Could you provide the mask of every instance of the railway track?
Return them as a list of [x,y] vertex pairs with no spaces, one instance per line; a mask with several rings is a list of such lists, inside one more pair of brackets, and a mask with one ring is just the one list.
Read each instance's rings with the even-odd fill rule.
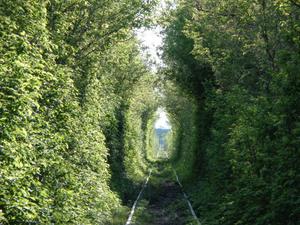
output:
[[175,170],[174,170],[175,179],[168,179],[166,178],[161,181],[159,185],[152,185],[150,179],[157,179],[153,175],[151,170],[145,181],[132,207],[126,223],[125,225],[183,225],[187,224],[202,225],[197,217],[195,212],[189,199],[187,195],[183,190],[183,187]]

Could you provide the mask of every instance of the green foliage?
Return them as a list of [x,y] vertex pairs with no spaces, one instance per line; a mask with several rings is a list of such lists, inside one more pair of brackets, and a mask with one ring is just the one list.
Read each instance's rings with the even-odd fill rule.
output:
[[169,114],[173,129],[168,138],[168,151],[172,163],[185,184],[190,183],[189,193],[197,212],[206,224],[281,224],[295,225],[299,223],[300,193],[299,175],[300,95],[299,67],[300,63],[300,7],[296,0],[262,0],[258,1],[232,0],[180,0],[163,20],[165,31],[163,54],[165,63],[160,80],[150,72],[141,55],[133,30],[151,24],[151,10],[157,1],[123,0],[69,0],[27,1],[11,0],[0,2],[0,220],[0,224],[110,224],[115,215],[119,221],[123,221],[128,208],[121,205],[129,202],[134,198],[150,167],[159,163],[154,153],[155,144],[154,127],[155,113],[159,105],[165,107]]
[[197,163],[196,157],[195,155],[197,139],[197,128],[194,124],[195,120],[197,116],[197,111],[196,102],[191,95],[188,95],[180,89],[176,87],[173,83],[167,81],[164,88],[165,102],[166,108],[169,114],[170,121],[172,125],[172,136],[173,145],[171,149],[168,149],[168,153],[171,161],[176,168],[176,170],[181,178],[181,179],[186,180],[191,179],[192,172],[194,168],[194,164]]
[[127,173],[131,180],[138,182],[143,182],[146,175],[148,171],[149,164],[147,160],[147,148],[149,148],[147,141],[147,133],[151,131],[151,124],[148,122],[155,112],[158,106],[157,97],[153,90],[155,86],[155,78],[150,74],[146,74],[148,75],[143,77],[135,88],[134,92],[130,99],[130,105],[126,114],[125,131],[126,129],[125,142],[124,144],[125,150],[124,162]]
[[[165,77],[181,88],[177,93],[186,92],[190,99],[195,99],[196,114],[191,113],[191,107],[182,103],[182,96],[167,95],[167,101],[171,102],[170,112],[181,112],[176,107],[184,105],[186,112],[182,112],[182,118],[178,124],[185,124],[186,128],[177,130],[177,149],[179,162],[191,162],[192,168],[187,167],[180,173],[189,174],[187,181],[195,184],[189,189],[197,211],[206,224],[299,224],[299,166],[296,162],[299,157],[299,79],[299,18],[300,8],[294,1],[281,0],[277,1],[264,0],[260,1],[220,1],[179,1],[175,10],[171,11],[164,24],[166,31],[164,50],[164,58],[168,67],[165,71]],[[209,68],[206,70],[195,70],[195,68]],[[181,170],[181,166],[177,162],[176,166]]]
[[0,143],[0,224],[108,224],[115,210],[121,207],[121,199],[111,188],[111,165],[108,161],[108,155],[120,150],[112,148],[111,142],[118,142],[118,129],[108,130],[120,121],[115,115],[118,113],[125,114],[127,109],[121,106],[129,101],[129,97],[137,82],[146,73],[144,63],[139,59],[137,43],[133,36],[133,29],[149,23],[149,12],[155,2],[151,1],[68,1],[53,0],[47,1],[1,1],[0,10]]

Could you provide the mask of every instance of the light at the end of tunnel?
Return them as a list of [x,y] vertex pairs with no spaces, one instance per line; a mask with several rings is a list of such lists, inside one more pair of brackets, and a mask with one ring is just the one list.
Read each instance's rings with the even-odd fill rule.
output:
[[164,110],[165,109],[160,108],[157,110],[158,118],[155,123],[155,129],[171,129],[171,127],[167,114]]

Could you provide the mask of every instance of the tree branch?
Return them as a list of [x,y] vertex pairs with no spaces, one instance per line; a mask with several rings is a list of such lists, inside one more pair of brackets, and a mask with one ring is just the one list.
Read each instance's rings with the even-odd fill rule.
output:
[[230,17],[236,17],[237,15],[233,13],[216,13],[212,10],[205,9],[202,7],[200,2],[198,1],[196,1],[196,8],[200,13],[200,11],[203,12],[212,14],[216,14],[217,16]]
[[299,8],[300,8],[300,3],[295,1],[298,1],[296,0],[289,0],[293,5]]

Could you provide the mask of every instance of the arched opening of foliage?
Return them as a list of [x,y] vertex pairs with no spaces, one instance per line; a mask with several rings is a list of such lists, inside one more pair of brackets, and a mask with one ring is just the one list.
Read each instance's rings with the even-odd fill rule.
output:
[[[206,224],[286,224],[293,225],[298,224],[300,207],[298,182],[300,134],[300,78],[300,38],[299,27],[300,9],[298,0],[263,0],[259,1],[197,0],[121,0],[93,1],[86,0],[66,1],[59,0],[41,1],[28,1],[10,0],[0,2],[0,178],[0,224],[123,224],[128,210],[150,171],[160,176],[165,168],[164,180],[172,179],[175,169],[184,187],[191,186],[187,191],[196,210]],[[155,33],[163,33],[161,40],[148,33],[143,37],[154,44],[150,50],[162,58],[153,63],[141,46],[136,30],[152,25],[157,20],[161,27]],[[117,222],[115,214],[121,214],[122,219]],[[158,7],[164,9],[160,19]]]
[[154,137],[153,137],[155,144],[153,149],[155,157],[158,159],[159,158],[164,158],[162,159],[168,158],[168,157],[170,150],[172,139],[172,127],[169,120],[168,115],[164,107],[159,107],[156,111],[155,115],[156,119],[154,123]]

